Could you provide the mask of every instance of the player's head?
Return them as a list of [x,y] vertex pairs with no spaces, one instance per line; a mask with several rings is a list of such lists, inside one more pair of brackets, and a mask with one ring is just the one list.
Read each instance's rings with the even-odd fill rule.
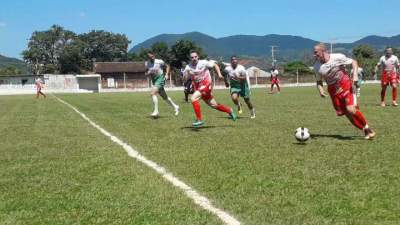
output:
[[386,57],[391,57],[393,53],[393,49],[391,47],[387,47],[385,50],[385,53]]
[[314,58],[321,63],[325,63],[326,61],[326,57],[328,54],[327,48],[326,48],[325,44],[321,43],[320,43],[314,46]]
[[186,67],[187,64],[186,61],[182,61],[181,64],[181,65],[182,68]]
[[197,64],[197,63],[199,59],[198,52],[194,50],[193,49],[190,53],[190,59],[192,64]]
[[147,56],[149,60],[154,61],[155,60],[155,56],[154,52],[150,51],[148,53],[147,51]]
[[234,56],[231,56],[231,64],[234,68],[235,67],[238,65],[238,60],[236,55],[232,55]]

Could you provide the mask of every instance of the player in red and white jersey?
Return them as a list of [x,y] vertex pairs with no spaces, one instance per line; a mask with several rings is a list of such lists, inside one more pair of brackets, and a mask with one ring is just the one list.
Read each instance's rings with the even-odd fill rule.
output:
[[44,96],[45,99],[46,97],[46,95],[41,91],[44,85],[43,82],[40,77],[37,77],[35,80],[36,94],[36,98],[39,98],[40,95]]
[[386,48],[385,53],[385,55],[381,57],[375,69],[376,73],[379,69],[381,72],[381,106],[384,107],[385,105],[385,95],[387,86],[390,84],[392,88],[392,105],[394,106],[398,106],[397,101],[397,91],[398,81],[397,72],[399,72],[399,61],[397,57],[398,56],[393,55],[393,51],[392,48]]
[[213,108],[226,113],[235,121],[237,117],[231,108],[225,106],[217,103],[212,94],[212,81],[209,69],[214,69],[217,73],[219,78],[223,79],[219,66],[215,62],[206,60],[200,60],[197,51],[191,51],[190,56],[191,62],[187,65],[184,71],[184,76],[192,79],[194,90],[194,92],[191,97],[192,104],[196,115],[196,120],[193,124],[194,127],[202,126],[204,123],[202,116],[199,102],[200,98],[204,100],[204,102]]
[[278,95],[280,92],[280,88],[278,76],[279,73],[277,69],[275,68],[274,68],[271,70],[270,83],[271,81],[270,92],[268,93],[272,94],[273,92],[273,88],[275,84],[277,87],[278,93],[277,91]]
[[[363,114],[359,111],[357,106],[356,97],[353,93],[352,83],[358,81],[358,65],[357,61],[347,57],[342,54],[329,54],[324,44],[320,43],[314,47],[314,56],[317,61],[314,67],[317,74],[317,87],[321,97],[325,97],[327,96],[324,91],[322,79],[323,77],[328,86],[328,91],[337,114],[339,116],[345,115],[354,126],[364,131],[365,139],[370,139],[374,138],[376,134],[369,126]],[[345,66],[347,65],[352,65],[353,73],[352,79],[347,73]]]

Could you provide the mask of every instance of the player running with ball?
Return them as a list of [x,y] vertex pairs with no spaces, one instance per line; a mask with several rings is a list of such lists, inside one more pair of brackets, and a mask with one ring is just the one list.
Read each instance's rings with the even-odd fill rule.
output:
[[194,88],[194,92],[191,97],[192,104],[195,112],[196,117],[196,121],[192,125],[195,127],[203,126],[204,122],[202,119],[202,115],[199,102],[200,98],[207,104],[211,107],[222,112],[228,113],[231,119],[235,121],[237,117],[231,108],[225,106],[217,103],[212,94],[212,81],[209,69],[213,68],[217,73],[219,78],[223,79],[220,69],[218,65],[212,61],[204,60],[200,60],[197,52],[193,50],[190,54],[190,58],[191,62],[186,67],[184,71],[184,76],[192,78]]
[[225,67],[224,71],[228,74],[229,78],[230,90],[232,100],[238,108],[238,113],[241,114],[242,112],[242,108],[241,104],[239,100],[239,96],[243,97],[251,113],[251,117],[249,118],[255,119],[255,109],[252,104],[250,100],[250,85],[249,78],[247,72],[243,66],[239,64],[236,56],[231,56],[231,64]]
[[[364,131],[365,139],[373,139],[376,134],[369,126],[363,114],[358,109],[356,102],[356,97],[353,93],[352,83],[358,81],[358,65],[357,61],[347,57],[342,54],[330,54],[327,50],[324,44],[320,43],[314,47],[314,56],[317,61],[314,67],[317,74],[317,87],[321,97],[325,97],[327,96],[324,91],[323,86],[322,78],[324,78],[328,86],[328,91],[337,114],[339,116],[345,115],[354,126]],[[353,79],[347,74],[345,66],[352,64],[353,74]]]

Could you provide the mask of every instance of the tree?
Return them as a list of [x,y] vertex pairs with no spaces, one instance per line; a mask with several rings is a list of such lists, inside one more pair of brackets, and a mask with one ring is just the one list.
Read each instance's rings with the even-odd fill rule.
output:
[[180,40],[175,43],[175,44],[171,46],[170,54],[171,58],[170,63],[174,68],[179,68],[182,66],[181,64],[183,61],[188,62],[190,61],[190,51],[194,50],[198,52],[200,58],[205,58],[208,56],[204,52],[202,48],[198,46],[193,42],[189,40]]
[[22,74],[22,71],[17,68],[18,67],[12,66],[8,66],[4,68],[0,68],[0,75],[18,75]]
[[300,61],[294,61],[283,65],[285,72],[293,74],[298,73],[296,72],[303,73],[310,73],[313,71],[310,71],[309,67],[304,63]]
[[352,51],[354,58],[358,61],[359,65],[363,68],[366,75],[367,76],[363,79],[369,78],[369,79],[373,78],[376,64],[378,62],[378,58],[377,55],[372,47],[368,45],[358,45],[354,47]]
[[25,61],[26,61],[33,73],[37,74],[42,73],[54,73],[60,71],[59,59],[66,45],[77,37],[72,31],[66,30],[60,26],[54,24],[49,30],[45,31],[35,31],[29,40],[28,47],[22,54]]
[[94,30],[90,32],[82,34],[78,36],[79,40],[85,43],[82,50],[85,61],[83,65],[85,69],[90,70],[92,66],[92,61],[105,62],[110,62],[115,61],[120,62],[128,60],[128,56],[127,49],[130,42],[126,36],[122,34],[116,34],[108,32],[102,30],[98,31]]

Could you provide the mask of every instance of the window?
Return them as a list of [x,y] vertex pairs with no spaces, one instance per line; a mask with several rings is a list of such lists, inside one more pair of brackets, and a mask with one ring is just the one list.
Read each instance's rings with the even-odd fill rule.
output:
[[21,81],[23,87],[28,81],[27,79],[23,79]]

